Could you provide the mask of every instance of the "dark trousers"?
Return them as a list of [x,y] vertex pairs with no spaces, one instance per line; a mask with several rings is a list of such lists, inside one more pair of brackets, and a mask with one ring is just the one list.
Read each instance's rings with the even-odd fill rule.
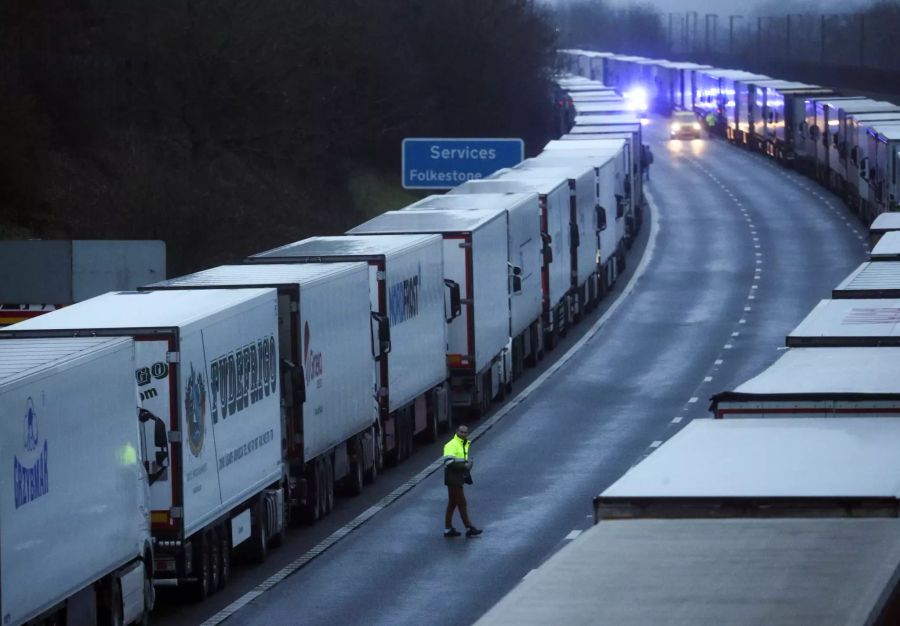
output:
[[445,517],[445,528],[450,528],[452,525],[452,521],[454,510],[458,508],[463,523],[466,528],[471,526],[467,511],[467,501],[464,493],[464,489],[462,485],[447,485],[448,495],[448,500]]

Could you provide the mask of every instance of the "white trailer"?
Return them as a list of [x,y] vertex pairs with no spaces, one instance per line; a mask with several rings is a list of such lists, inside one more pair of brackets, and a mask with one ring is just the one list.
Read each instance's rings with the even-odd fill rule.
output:
[[434,441],[439,427],[447,427],[449,423],[449,394],[446,349],[448,320],[459,314],[459,285],[443,278],[443,239],[437,235],[383,235],[379,236],[341,236],[313,237],[248,257],[244,262],[255,264],[302,264],[364,262],[368,265],[370,307],[375,320],[386,320],[390,334],[390,349],[376,357],[376,385],[384,455],[390,461],[404,461],[412,451],[414,436],[419,435]]
[[716,418],[739,417],[779,417],[790,416],[809,417],[860,416],[895,417],[900,414],[900,347],[804,347],[788,349],[775,363],[758,375],[730,391],[721,392],[712,396],[710,409]]
[[864,262],[832,290],[832,299],[839,299],[849,298],[854,299],[871,298],[900,298],[900,262],[894,261]]
[[[278,301],[278,348],[281,383],[285,455],[288,471],[286,498],[290,511],[312,522],[329,513],[333,505],[336,484],[345,484],[353,495],[361,492],[365,475],[375,477],[380,459],[379,436],[373,404],[376,396],[373,350],[382,354],[390,347],[374,341],[369,302],[369,278],[367,266],[361,262],[311,265],[225,265],[146,286],[142,290],[276,289]],[[390,342],[390,334],[384,334],[384,341]]]
[[900,299],[888,300],[873,300],[839,299],[837,300],[822,300],[786,338],[786,345],[790,347],[809,347],[824,346],[841,347],[864,346],[900,346]]
[[564,177],[539,177],[537,172],[525,172],[514,169],[502,169],[487,179],[469,181],[455,188],[454,193],[537,193],[540,210],[540,226],[542,243],[541,266],[543,338],[537,356],[541,357],[544,346],[551,350],[556,344],[559,336],[567,331],[570,323],[571,253],[571,230],[569,226],[571,192],[568,179]]
[[887,212],[897,212],[900,208],[900,189],[898,189],[898,170],[900,166],[900,125],[893,123],[882,123],[869,127],[868,148],[869,160],[867,164],[870,204],[870,217]]
[[616,206],[614,197],[609,199],[606,187],[600,187],[598,170],[593,166],[597,163],[583,159],[570,159],[563,155],[557,159],[528,159],[514,168],[524,176],[546,177],[567,179],[570,190],[569,236],[571,301],[569,323],[579,320],[584,313],[593,309],[600,297],[614,282],[616,275],[615,264],[609,262],[612,257],[613,217]]
[[804,118],[800,128],[800,133],[795,139],[795,147],[801,169],[810,176],[818,176],[818,166],[817,166],[819,151],[823,149],[823,130],[826,124],[824,117],[825,109],[825,103],[831,103],[835,105],[841,102],[863,100],[863,96],[824,96],[812,95],[804,99]]
[[895,450],[900,431],[900,419],[860,419],[694,420],[594,499],[595,524],[534,570],[478,622],[478,626],[601,623],[635,625],[663,623],[684,625],[755,624],[842,624],[891,623],[898,609],[896,573],[900,564],[900,530],[897,477],[900,466]]
[[[148,478],[153,481],[167,465],[165,429],[152,427],[161,421],[143,413],[139,418],[134,377],[135,361],[133,340],[126,338],[7,339],[0,342],[0,461],[9,472],[7,480],[0,480],[0,618],[4,625],[43,623],[89,624],[141,622],[153,607],[153,547],[150,532]],[[139,420],[150,422],[151,440],[145,440]],[[153,453],[153,444],[158,444],[159,457]]]
[[597,201],[607,212],[607,228],[600,233],[600,265],[606,267],[610,259],[615,258],[615,266],[611,273],[616,277],[625,269],[625,253],[636,233],[641,207],[634,179],[642,174],[632,155],[626,148],[626,139],[594,139],[581,141],[551,141],[545,146],[544,152],[534,160],[545,165],[575,159],[591,164],[595,172]]
[[536,193],[503,193],[457,194],[452,190],[446,195],[434,195],[414,203],[403,210],[502,210],[506,212],[508,266],[510,270],[509,301],[509,343],[507,347],[506,380],[511,381],[521,376],[527,363],[535,366],[539,352],[543,349],[541,326],[542,300],[542,244],[540,224],[540,203]]
[[874,219],[875,212],[870,204],[869,183],[869,164],[874,162],[874,155],[867,161],[869,146],[869,128],[874,125],[889,124],[900,124],[900,112],[889,112],[885,113],[864,113],[848,114],[845,120],[845,142],[842,148],[843,166],[842,171],[846,181],[846,200],[853,211],[858,213],[867,223]]
[[12,326],[0,332],[3,337],[34,338],[85,336],[132,336],[135,341],[135,374],[141,407],[162,419],[168,429],[170,467],[150,488],[151,525],[157,586],[190,584],[199,599],[225,583],[230,575],[231,548],[242,544],[258,559],[264,558],[270,537],[280,535],[285,527],[279,370],[277,302],[274,289],[224,290],[197,291],[111,292]]
[[479,416],[488,410],[492,399],[506,393],[503,377],[503,359],[509,335],[509,294],[510,272],[508,265],[506,211],[481,209],[470,211],[389,211],[347,232],[351,235],[417,234],[440,234],[443,239],[444,277],[460,284],[462,314],[451,321],[448,328],[448,366],[450,370],[451,402],[453,407],[466,407]]

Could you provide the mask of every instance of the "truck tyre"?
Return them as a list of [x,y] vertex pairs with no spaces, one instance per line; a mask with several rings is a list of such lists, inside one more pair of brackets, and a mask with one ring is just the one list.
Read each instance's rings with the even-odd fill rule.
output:
[[306,502],[302,508],[302,519],[304,523],[309,524],[315,523],[320,517],[321,509],[320,505],[321,501],[321,494],[320,461],[317,459],[308,464],[305,474],[307,488],[306,493]]
[[363,455],[362,446],[359,438],[354,438],[352,445],[350,472],[346,481],[347,493],[352,496],[357,496],[361,494],[364,482],[364,470],[363,466],[364,462]]
[[371,467],[365,470],[364,478],[367,483],[374,483],[383,464],[383,445],[380,428],[377,426],[373,426],[372,431],[373,461]]
[[228,529],[227,525],[222,525],[218,530],[216,534],[219,545],[219,561],[217,565],[219,572],[218,580],[220,589],[224,588],[229,583],[231,572],[231,553],[232,549],[230,543]]
[[124,626],[123,603],[121,586],[118,580],[111,579],[109,615],[109,622],[110,626]]
[[193,584],[192,594],[195,601],[199,602],[204,600],[211,594],[211,565],[210,552],[207,537],[203,537],[194,545],[194,559],[196,580]]
[[221,556],[221,546],[218,540],[216,531],[214,529],[207,532],[203,542],[209,545],[210,574],[210,594],[215,592],[221,585],[219,564]]
[[250,557],[254,563],[262,563],[266,560],[268,552],[268,541],[269,543],[268,531],[267,508],[260,499],[254,506],[256,514],[255,516],[255,523],[252,528],[250,542]]
[[334,506],[335,488],[334,490],[334,467],[332,458],[330,456],[325,458],[324,500],[324,512],[326,516],[328,514],[333,510]]
[[144,605],[140,621],[138,623],[142,626],[149,626],[150,620],[150,615],[153,609],[155,602],[155,590],[153,586],[152,579],[149,572],[145,572],[145,577],[143,587],[143,591]]

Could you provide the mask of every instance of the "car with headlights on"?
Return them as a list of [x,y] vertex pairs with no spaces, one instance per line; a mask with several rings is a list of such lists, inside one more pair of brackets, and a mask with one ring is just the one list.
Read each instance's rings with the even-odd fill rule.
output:
[[689,111],[678,111],[674,113],[670,127],[670,138],[675,139],[691,139],[700,138],[702,134],[701,124],[695,114]]

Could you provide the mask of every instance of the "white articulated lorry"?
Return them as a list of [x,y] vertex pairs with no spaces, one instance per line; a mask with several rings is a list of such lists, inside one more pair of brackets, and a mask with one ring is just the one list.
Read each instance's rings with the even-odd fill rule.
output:
[[450,372],[451,400],[452,407],[467,408],[479,415],[487,411],[492,399],[504,393],[503,360],[509,335],[510,298],[509,294],[510,270],[508,266],[506,211],[481,209],[468,211],[416,211],[406,210],[386,212],[349,231],[351,235],[417,234],[440,234],[443,239],[444,277],[460,285],[461,299],[461,314],[449,323],[447,358]]
[[251,256],[244,262],[255,264],[312,264],[350,262],[365,262],[368,266],[368,290],[372,315],[377,320],[386,320],[390,330],[390,348],[376,357],[376,383],[384,457],[392,462],[401,462],[411,454],[415,434],[434,441],[440,427],[449,426],[449,389],[446,354],[447,320],[459,312],[459,285],[443,278],[443,239],[437,235],[384,235],[380,236],[341,236],[313,237]]
[[[153,607],[153,548],[150,530],[148,483],[164,473],[167,460],[164,424],[146,413],[139,414],[134,380],[135,356],[131,338],[87,338],[0,340],[0,465],[5,469],[0,484],[0,623],[11,626],[28,623],[121,624],[142,621]],[[140,419],[148,423],[149,441],[143,437]]]
[[871,416],[886,417],[900,416],[900,347],[804,347],[788,349],[775,363],[755,377],[729,391],[721,392],[712,396],[710,409],[716,418],[749,417],[782,417],[786,416],[809,417]]
[[900,433],[900,419],[778,419],[730,421],[694,420],[594,499],[595,523],[527,576],[475,624],[479,626],[565,624],[583,624],[717,626],[721,624],[896,624],[898,615],[897,574],[900,563],[900,519],[897,443]]
[[537,193],[540,210],[540,231],[542,242],[541,266],[542,304],[542,342],[537,354],[539,358],[544,348],[552,349],[556,344],[560,335],[566,333],[570,324],[571,252],[572,232],[570,228],[570,191],[568,179],[562,176],[540,177],[531,172],[524,172],[514,169],[502,169],[485,179],[469,181],[455,188],[453,194],[474,193]]
[[141,407],[164,420],[168,433],[170,466],[150,487],[152,532],[157,585],[191,585],[195,596],[201,599],[229,580],[232,548],[240,545],[260,561],[265,555],[270,536],[280,537],[284,529],[284,483],[278,357],[278,327],[276,293],[270,289],[165,292],[111,292],[0,330],[0,339],[102,336],[129,336],[135,338],[135,376]]
[[[282,437],[288,474],[286,500],[290,505],[289,510],[311,522],[330,512],[333,506],[336,482],[346,484],[351,493],[358,494],[362,489],[364,477],[375,478],[380,460],[379,436],[374,405],[375,389],[373,351],[389,350],[390,336],[385,322],[373,332],[370,316],[367,266],[362,263],[299,265],[225,265],[146,286],[145,290],[239,289],[272,288],[278,290],[278,344],[284,426]],[[380,331],[383,342],[376,337]]]
[[541,264],[542,260],[542,244],[540,224],[540,206],[537,193],[505,193],[457,194],[452,190],[446,195],[434,195],[417,202],[404,209],[412,211],[431,210],[503,210],[506,216],[509,287],[509,342],[507,348],[506,381],[516,380],[523,372],[526,364],[536,365],[538,354],[543,348],[541,328],[542,296]]

